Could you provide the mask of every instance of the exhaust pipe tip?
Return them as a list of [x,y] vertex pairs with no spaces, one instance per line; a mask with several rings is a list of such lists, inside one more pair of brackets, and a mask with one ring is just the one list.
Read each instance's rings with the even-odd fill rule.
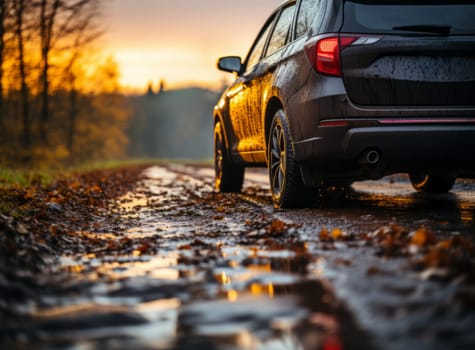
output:
[[381,158],[381,156],[379,152],[375,150],[371,150],[366,153],[365,161],[366,159],[367,164],[371,165],[375,165],[379,163]]

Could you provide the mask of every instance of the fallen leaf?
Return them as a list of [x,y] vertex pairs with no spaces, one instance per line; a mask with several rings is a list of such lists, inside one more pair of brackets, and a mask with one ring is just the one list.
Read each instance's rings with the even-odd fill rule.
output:
[[284,233],[287,229],[287,227],[286,223],[280,220],[277,219],[273,221],[272,222],[266,231],[270,234],[280,234]]
[[342,237],[343,235],[343,234],[342,230],[341,230],[337,228],[335,229],[333,229],[332,232],[331,236],[335,239],[338,239]]
[[322,228],[319,234],[319,236],[320,240],[324,241],[329,239],[330,237],[330,235],[327,229],[328,228]]
[[422,227],[418,229],[412,234],[411,242],[410,243],[412,244],[420,247],[435,243],[436,239],[434,235],[424,227]]

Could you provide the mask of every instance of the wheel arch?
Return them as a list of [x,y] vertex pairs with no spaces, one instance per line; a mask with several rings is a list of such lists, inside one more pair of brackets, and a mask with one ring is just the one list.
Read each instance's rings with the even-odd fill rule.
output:
[[222,117],[219,113],[215,113],[213,119],[213,131],[218,121],[221,125],[221,126],[223,133],[224,140],[226,147],[228,150],[229,153],[229,141],[225,125],[224,121]]
[[283,109],[283,105],[279,98],[277,97],[272,97],[268,102],[266,108],[264,116],[264,129],[265,135],[266,155],[267,158],[267,150],[269,139],[269,133],[272,121],[276,112],[280,109]]

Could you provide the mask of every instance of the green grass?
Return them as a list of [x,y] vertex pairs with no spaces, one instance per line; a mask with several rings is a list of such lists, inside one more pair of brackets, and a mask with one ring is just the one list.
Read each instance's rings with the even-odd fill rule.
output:
[[113,160],[108,160],[95,162],[85,163],[68,169],[68,171],[73,172],[86,172],[95,170],[110,169],[132,166],[143,166],[156,164],[164,162],[158,159],[148,158],[129,158],[131,159]]
[[131,159],[113,160],[85,163],[77,166],[60,168],[44,169],[31,169],[13,168],[5,167],[0,165],[0,188],[36,186],[44,187],[61,178],[67,177],[74,174],[83,173],[96,170],[112,169],[117,168],[133,166],[145,166],[159,164],[176,163],[181,164],[204,165],[212,165],[212,160],[208,159],[166,159],[144,158],[129,158]]
[[167,159],[145,158],[130,158],[121,160],[110,160],[86,163],[71,167],[44,169],[30,169],[6,167],[0,165],[0,188],[38,186],[43,187],[47,186],[56,180],[77,174],[97,170],[120,168],[131,166],[145,166],[159,164],[175,163],[182,164],[205,165],[213,165],[212,159]]
[[118,168],[130,166],[151,166],[159,164],[165,164],[172,163],[179,164],[202,165],[207,165],[211,166],[213,163],[213,159],[177,159],[155,158],[128,158],[130,159],[116,160],[110,160],[98,162],[86,163],[69,170],[79,172],[85,172],[93,170],[108,169]]
[[153,164],[152,160],[138,159],[134,159],[130,160],[119,160],[99,162],[87,163],[72,167],[31,169],[29,168],[16,168],[1,166],[0,164],[0,188],[37,186],[42,187],[49,185],[56,180],[76,174],[95,170],[108,169],[130,166]]
[[54,175],[52,172],[41,170],[12,169],[8,168],[0,167],[0,187],[6,188],[7,187],[14,187],[37,186],[45,186],[50,183],[54,180]]
[[13,168],[0,165],[0,214],[17,217],[24,215],[18,209],[18,204],[11,198],[7,195],[3,197],[2,193],[6,194],[10,189],[21,188],[36,187],[45,188],[58,180],[74,176],[79,174],[97,170],[103,170],[128,167],[140,166],[144,167],[153,165],[173,163],[178,164],[205,165],[212,166],[212,160],[208,159],[196,160],[159,159],[145,158],[132,158],[123,160],[111,160],[99,162],[94,162],[82,164],[78,166],[71,167],[44,169],[35,169]]

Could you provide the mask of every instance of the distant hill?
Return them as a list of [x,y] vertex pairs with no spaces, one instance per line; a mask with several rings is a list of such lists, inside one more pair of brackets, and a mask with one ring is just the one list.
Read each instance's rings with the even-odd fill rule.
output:
[[130,146],[129,150],[130,156],[147,157],[201,159],[208,159],[212,157],[213,149],[212,113],[214,105],[219,97],[219,93],[200,88],[188,88],[177,90],[165,91],[158,94],[149,94],[141,96],[129,97],[134,112],[129,131]]

